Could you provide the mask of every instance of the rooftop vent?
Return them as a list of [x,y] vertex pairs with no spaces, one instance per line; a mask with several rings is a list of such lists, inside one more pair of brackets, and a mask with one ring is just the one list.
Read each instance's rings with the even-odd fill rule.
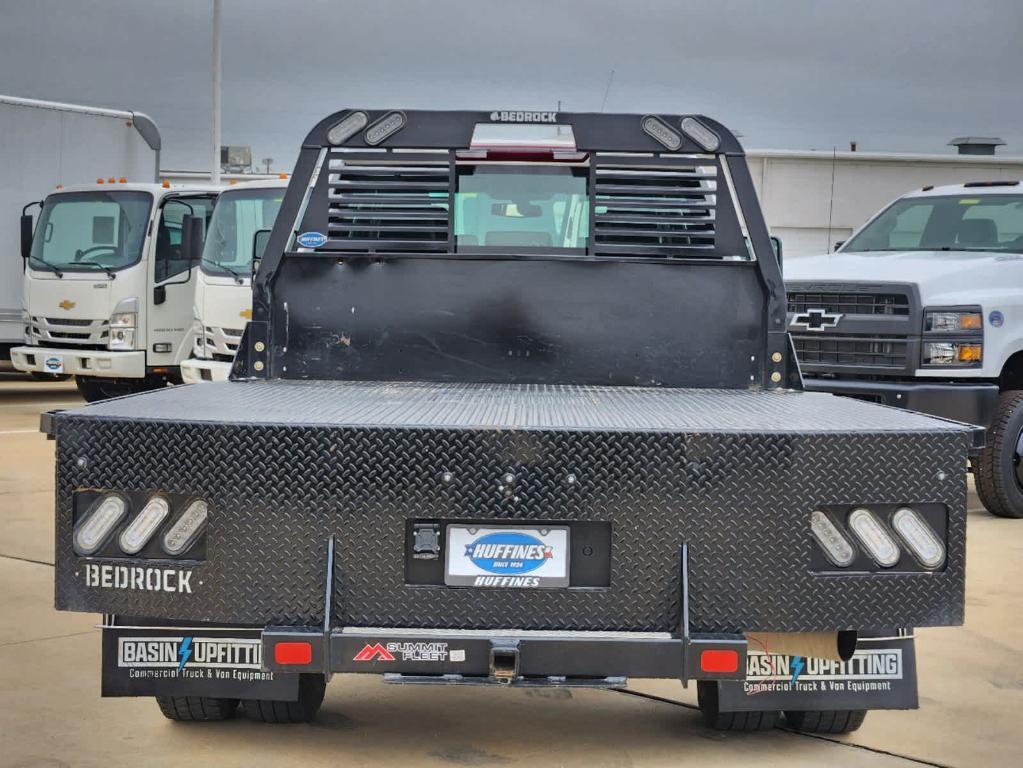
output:
[[995,154],[996,147],[1006,145],[1002,139],[995,137],[981,137],[967,136],[954,138],[949,142],[949,146],[953,146],[957,147],[959,155],[983,155],[990,156]]

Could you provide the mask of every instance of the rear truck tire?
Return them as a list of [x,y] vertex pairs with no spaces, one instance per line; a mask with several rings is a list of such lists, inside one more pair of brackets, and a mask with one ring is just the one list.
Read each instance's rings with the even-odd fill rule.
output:
[[788,724],[797,731],[816,734],[843,734],[856,731],[863,723],[868,710],[803,711],[793,711],[785,710],[785,717]]
[[706,724],[715,731],[750,732],[771,730],[779,723],[781,712],[776,710],[729,712],[724,712],[719,709],[718,684],[712,681],[698,681],[697,688],[699,708]]
[[994,515],[1007,518],[1023,518],[1023,390],[1011,390],[1000,394],[993,421],[988,434],[987,442],[977,461],[975,476],[977,493],[984,507]]
[[79,392],[87,402],[96,402],[108,399],[142,392],[166,386],[166,380],[148,377],[144,379],[120,379],[85,376],[76,376],[75,380]]
[[218,698],[191,696],[164,696],[155,698],[163,715],[170,720],[185,722],[206,722],[234,719],[239,702],[239,699]]
[[324,698],[326,683],[324,676],[316,674],[300,674],[298,699],[294,701],[268,700],[255,700],[247,699],[242,701],[242,706],[248,718],[255,721],[274,724],[311,722],[315,719]]

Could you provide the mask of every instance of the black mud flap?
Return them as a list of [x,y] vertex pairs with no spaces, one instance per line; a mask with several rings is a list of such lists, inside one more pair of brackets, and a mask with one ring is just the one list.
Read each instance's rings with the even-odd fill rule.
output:
[[783,656],[749,648],[746,681],[718,681],[720,711],[764,711],[768,710],[815,711],[894,709],[917,709],[918,701],[914,641],[912,635],[859,638],[855,655],[845,663],[812,658]]
[[102,693],[104,697],[127,696],[200,696],[224,698],[294,701],[298,698],[299,674],[264,671],[261,666],[262,647],[259,630],[202,627],[198,626],[175,629],[121,626],[105,627],[102,636]]

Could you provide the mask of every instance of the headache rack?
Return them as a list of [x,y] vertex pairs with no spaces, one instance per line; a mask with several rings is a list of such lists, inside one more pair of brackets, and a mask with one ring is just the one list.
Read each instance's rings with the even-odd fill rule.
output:
[[[453,112],[344,110],[325,119],[307,136],[254,284],[254,315],[236,362],[234,377],[477,381],[727,387],[732,388],[799,386],[798,374],[789,370],[783,286],[741,147],[726,127],[704,117],[502,112]],[[722,301],[739,305],[696,345],[673,338],[721,313]],[[600,312],[621,302],[632,304],[631,317],[606,330],[603,342],[589,337],[611,318]],[[599,274],[579,266],[612,262],[600,275],[601,288],[588,285]],[[638,264],[673,268],[637,271]],[[380,266],[390,266],[385,289]]]

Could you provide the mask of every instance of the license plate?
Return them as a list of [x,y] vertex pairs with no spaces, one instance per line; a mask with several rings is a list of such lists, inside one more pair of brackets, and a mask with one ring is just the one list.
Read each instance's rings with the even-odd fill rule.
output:
[[43,363],[44,372],[55,374],[63,373],[64,369],[64,363],[62,357],[50,355],[44,358]]
[[491,588],[537,588],[569,586],[569,529],[565,527],[493,527],[448,525],[445,573],[445,585]]

